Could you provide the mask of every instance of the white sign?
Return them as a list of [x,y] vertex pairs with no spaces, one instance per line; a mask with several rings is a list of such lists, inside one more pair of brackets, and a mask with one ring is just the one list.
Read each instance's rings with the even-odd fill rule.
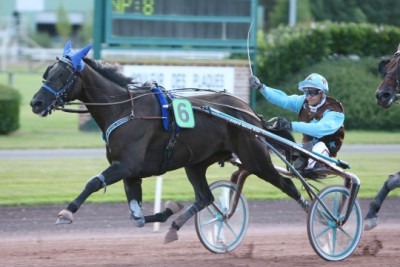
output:
[[212,67],[190,66],[152,66],[130,65],[124,65],[123,70],[124,74],[140,82],[155,81],[166,89],[194,88],[220,90],[226,89],[228,92],[233,93],[234,89],[234,67]]
[[17,0],[16,3],[16,10],[21,12],[22,11],[26,11],[30,12],[35,11],[43,11],[44,9],[44,0],[33,0],[35,1],[29,0]]

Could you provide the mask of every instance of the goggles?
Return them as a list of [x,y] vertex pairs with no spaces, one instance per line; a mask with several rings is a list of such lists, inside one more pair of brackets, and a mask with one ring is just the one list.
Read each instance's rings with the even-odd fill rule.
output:
[[309,96],[313,97],[319,94],[320,94],[320,90],[312,89],[305,88],[304,91],[304,93],[306,97]]

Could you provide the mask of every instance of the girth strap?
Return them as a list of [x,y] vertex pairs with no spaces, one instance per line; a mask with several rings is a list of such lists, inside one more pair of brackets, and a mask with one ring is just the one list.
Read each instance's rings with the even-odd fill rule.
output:
[[170,129],[170,135],[168,143],[165,148],[164,151],[164,157],[163,164],[161,168],[161,173],[163,173],[167,170],[169,163],[169,162],[173,155],[173,151],[176,145],[177,139],[178,141],[180,131],[176,125],[176,123],[174,117],[171,121],[169,129]]

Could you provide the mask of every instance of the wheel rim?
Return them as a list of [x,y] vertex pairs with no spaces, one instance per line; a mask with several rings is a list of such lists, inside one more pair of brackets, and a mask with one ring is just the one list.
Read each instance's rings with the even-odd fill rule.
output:
[[321,194],[320,197],[324,204],[334,216],[335,220],[330,217],[321,204],[317,200],[311,209],[309,219],[309,235],[312,246],[317,253],[319,255],[326,260],[331,261],[339,261],[344,259],[351,255],[355,249],[361,237],[362,220],[361,211],[358,202],[354,204],[349,218],[345,224],[341,226],[336,223],[336,219],[342,220],[345,216],[346,209],[348,202],[349,194],[347,190],[343,188],[338,188]]
[[235,188],[232,184],[225,182],[211,187],[214,198],[214,203],[223,214],[220,214],[212,204],[197,214],[196,221],[196,231],[200,240],[206,248],[215,253],[225,253],[231,251],[237,247],[244,237],[247,230],[248,220],[248,207],[245,198],[241,195],[235,212],[228,220],[225,215],[231,210],[232,203],[232,199]]

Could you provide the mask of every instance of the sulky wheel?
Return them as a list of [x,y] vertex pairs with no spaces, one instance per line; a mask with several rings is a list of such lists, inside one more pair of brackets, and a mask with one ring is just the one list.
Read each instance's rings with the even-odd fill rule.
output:
[[235,211],[231,217],[227,219],[227,216],[232,209],[233,199],[236,192],[236,185],[227,181],[216,181],[209,186],[214,197],[214,203],[211,205],[205,208],[196,215],[195,222],[196,233],[202,244],[210,251],[214,253],[225,253],[231,251],[237,247],[243,239],[247,230],[249,217],[248,205],[244,196],[241,194]]
[[[314,199],[309,211],[307,224],[308,236],[311,244],[315,252],[322,258],[328,261],[340,261],[345,259],[353,253],[357,246],[361,238],[362,232],[362,213],[358,201],[356,200],[351,210],[350,216],[344,225],[340,225],[336,223],[336,219],[344,219],[350,194],[347,188],[340,186],[331,186],[322,190],[318,195],[322,202],[323,206],[318,200]],[[333,214],[335,220],[330,217],[324,208],[323,204]]]

